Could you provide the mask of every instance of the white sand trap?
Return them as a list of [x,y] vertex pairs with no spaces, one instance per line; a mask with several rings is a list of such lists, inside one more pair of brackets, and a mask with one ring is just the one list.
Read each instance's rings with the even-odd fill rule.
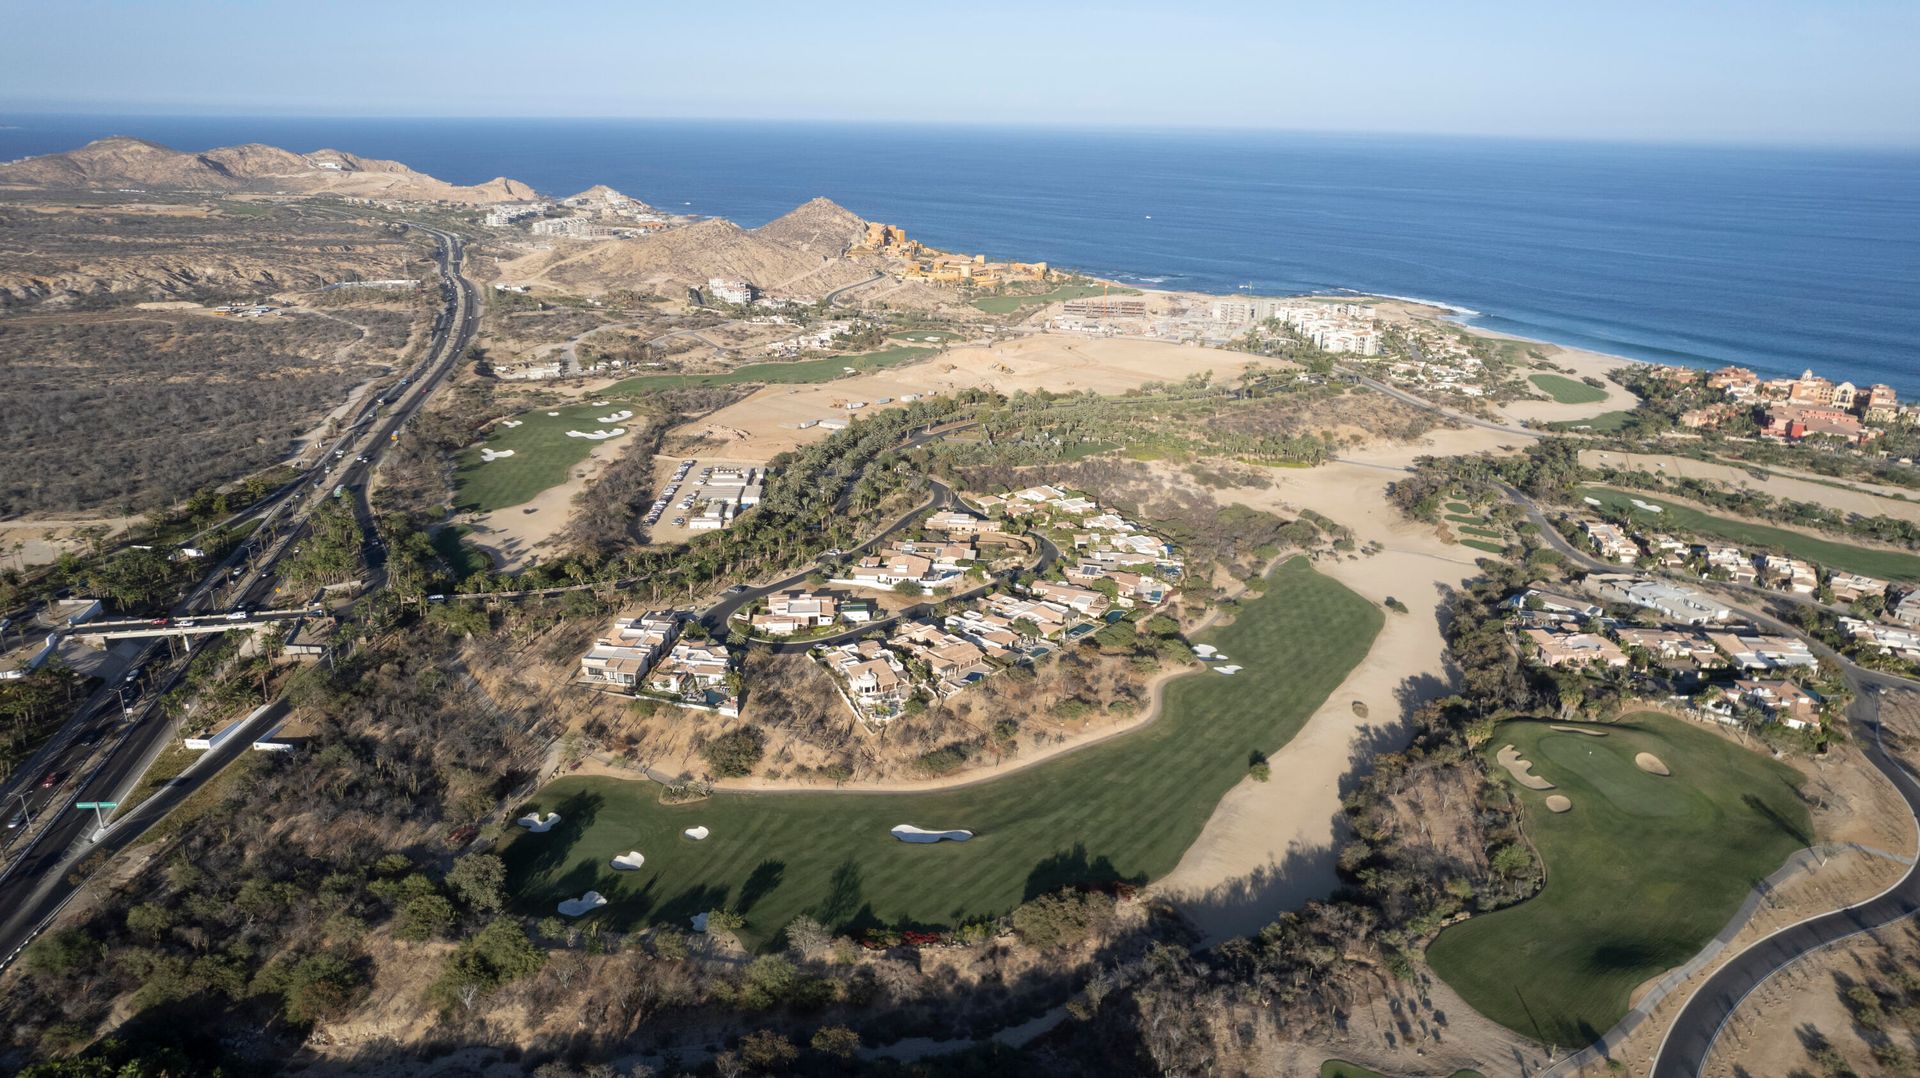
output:
[[591,402],[594,407],[604,407],[612,402],[605,400]]
[[557,411],[549,411],[545,413],[548,417],[557,417],[561,414]]
[[1203,659],[1209,659],[1214,657],[1217,653],[1217,649],[1211,645],[1202,644],[1193,646],[1193,653]]
[[1633,505],[1641,510],[1657,514],[1663,512],[1663,507],[1653,504],[1645,502],[1639,499],[1630,499]]
[[484,462],[490,462],[497,459],[509,458],[515,455],[515,450],[495,450],[483,448],[481,451],[481,457]]
[[1594,729],[1588,727],[1567,725],[1551,725],[1550,730],[1561,732],[1569,732],[1598,737],[1608,736],[1606,731]]
[[1599,499],[1589,496],[1583,496],[1582,501],[1591,506],[1599,507],[1604,504]]
[[500,425],[509,428],[514,428],[523,425],[524,421],[516,420],[503,420]]
[[606,424],[618,423],[632,417],[633,413],[631,410],[619,410],[607,416],[596,418],[595,422]]
[[643,867],[645,863],[645,856],[638,851],[629,851],[611,859],[611,866],[617,870],[628,871],[637,870]]
[[1658,757],[1651,753],[1641,752],[1635,756],[1635,765],[1645,772],[1659,776],[1670,776],[1671,772],[1667,765]]
[[691,926],[695,932],[704,933],[707,931],[709,917],[708,913],[704,912],[699,914],[694,915],[690,918]]
[[709,829],[705,826],[695,826],[684,830],[683,835],[687,838],[694,841],[703,841],[709,837],[711,833]]
[[550,830],[560,822],[562,818],[559,813],[548,813],[544,817],[537,813],[530,813],[516,821],[518,825],[523,827],[534,833],[544,833]]
[[843,372],[851,374],[852,373],[857,373],[855,368],[849,366],[847,367],[843,367]]
[[1531,763],[1520,757],[1518,750],[1509,743],[1498,750],[1496,757],[1498,763],[1507,770],[1515,780],[1527,788],[1537,790],[1547,790],[1556,788],[1551,782],[1530,773]]
[[588,439],[594,441],[599,441],[621,436],[626,433],[624,428],[616,427],[610,430],[598,429],[591,432],[583,432],[575,430],[570,430],[565,433],[568,437]]
[[1574,805],[1567,796],[1555,794],[1545,797],[1545,805],[1552,813],[1563,813],[1569,811]]
[[577,918],[607,904],[609,900],[595,891],[588,891],[579,898],[564,900],[558,903],[558,912],[565,916]]
[[965,841],[973,837],[973,832],[965,830],[949,830],[943,831],[922,829],[912,825],[902,824],[891,828],[891,834],[900,841],[912,843],[934,843],[942,841]]
[[1232,664],[1211,667],[1215,672],[1224,675],[1231,675],[1236,674],[1242,670],[1243,666]]

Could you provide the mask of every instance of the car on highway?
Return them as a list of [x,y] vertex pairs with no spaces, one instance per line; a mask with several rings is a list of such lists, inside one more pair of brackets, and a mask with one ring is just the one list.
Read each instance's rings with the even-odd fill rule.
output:
[[169,623],[170,619],[166,617],[148,619],[148,624],[159,626],[165,626]]
[[243,609],[232,611],[225,615],[226,620],[235,621],[246,620],[249,616],[248,612]]
[[37,785],[42,789],[51,789],[67,778],[69,773],[63,770],[54,770],[47,773]]
[[26,822],[26,814],[24,809],[15,812],[10,818],[6,826],[8,830],[13,830],[18,828]]

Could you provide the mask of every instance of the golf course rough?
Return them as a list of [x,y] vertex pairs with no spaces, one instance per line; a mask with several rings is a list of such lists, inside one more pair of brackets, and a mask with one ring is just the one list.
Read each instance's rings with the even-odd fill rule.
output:
[[[1597,738],[1535,721],[1504,722],[1484,750],[1490,772],[1521,800],[1528,837],[1546,863],[1546,887],[1528,901],[1446,928],[1425,954],[1432,969],[1481,1014],[1542,1043],[1566,1047],[1593,1042],[1625,1015],[1633,989],[1691,958],[1731,919],[1753,886],[1814,840],[1809,814],[1797,790],[1804,778],[1792,768],[1683,721],[1655,713],[1637,713]],[[1494,762],[1497,746],[1513,745],[1554,788],[1553,794],[1524,788]],[[1653,754],[1668,766],[1669,777],[1651,773],[1635,763],[1639,754]],[[1548,796],[1568,796],[1574,811],[1554,814],[1544,805]]]
[[[587,458],[594,446],[610,440],[569,436],[568,432],[593,433],[617,429],[630,433],[641,420],[633,417],[615,423],[601,422],[601,418],[620,409],[615,406],[586,404],[557,409],[534,409],[511,417],[515,425],[495,424],[484,441],[460,452],[455,476],[457,508],[463,511],[488,512],[526,503],[547,489],[567,481],[571,470]],[[513,455],[485,460],[484,450]]]
[[[512,834],[501,847],[517,909],[540,915],[558,900],[593,888],[611,900],[597,915],[612,928],[679,922],[702,911],[725,906],[745,915],[747,941],[760,946],[802,912],[844,931],[871,925],[953,926],[975,917],[1002,915],[1024,900],[1076,883],[1143,882],[1171,871],[1228,789],[1245,779],[1250,752],[1274,753],[1289,740],[1367,652],[1384,619],[1375,606],[1296,558],[1274,569],[1267,591],[1240,606],[1233,624],[1198,636],[1246,663],[1239,676],[1224,679],[1199,670],[1167,683],[1161,717],[1143,727],[1009,774],[946,790],[919,792],[725,792],[685,805],[662,806],[655,783],[611,778],[562,778],[515,812],[558,811],[564,822],[548,834]],[[906,819],[974,832],[966,842],[902,843],[889,830]],[[644,870],[616,874],[605,866],[629,848],[648,851]],[[684,828],[711,825],[713,838],[701,843],[676,841]],[[687,722],[710,721],[689,712]]]

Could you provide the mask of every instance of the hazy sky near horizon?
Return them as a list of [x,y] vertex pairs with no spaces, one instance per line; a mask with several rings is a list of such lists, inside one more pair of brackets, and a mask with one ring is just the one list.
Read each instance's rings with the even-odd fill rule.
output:
[[1359,6],[1317,4],[1213,5],[1190,11],[1169,3],[908,3],[558,4],[337,0],[332,3],[66,0],[9,4],[0,56],[0,111],[358,116],[605,116],[1206,127],[1693,141],[1920,144],[1920,4],[1910,0],[1552,3],[1385,1]]

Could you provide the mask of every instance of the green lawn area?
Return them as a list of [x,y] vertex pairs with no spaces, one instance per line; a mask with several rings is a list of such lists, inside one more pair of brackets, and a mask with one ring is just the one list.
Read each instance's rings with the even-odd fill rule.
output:
[[643,375],[625,379],[607,388],[603,393],[613,396],[630,395],[653,390],[749,383],[792,384],[820,383],[846,376],[848,367],[857,373],[914,362],[936,352],[937,348],[900,345],[870,353],[828,357],[816,359],[749,364],[724,373],[705,375]]
[[[617,403],[573,405],[555,409],[534,409],[511,417],[519,426],[494,425],[482,446],[474,446],[459,454],[455,477],[457,510],[485,512],[522,504],[543,491],[567,480],[570,469],[583,460],[598,442],[566,435],[569,430],[588,432],[618,428],[633,429],[634,417],[605,423],[599,420],[628,409]],[[480,450],[513,451],[513,457],[485,461]]]
[[[1503,723],[1483,750],[1490,772],[1511,786],[1525,805],[1527,834],[1546,863],[1548,884],[1538,896],[1517,905],[1445,929],[1426,951],[1431,967],[1480,1013],[1536,1040],[1565,1047],[1589,1044],[1627,1012],[1630,991],[1650,978],[1685,962],[1725,925],[1752,886],[1813,840],[1809,815],[1796,790],[1803,777],[1791,768],[1675,718],[1640,712],[1600,737],[1552,730],[1546,721]],[[1545,792],[1520,788],[1493,759],[1501,746],[1511,743],[1556,790]],[[1670,778],[1644,773],[1633,761],[1638,752],[1651,752],[1670,767]],[[1548,792],[1570,798],[1572,810],[1557,815],[1543,807]]]
[[[1681,531],[1716,537],[1738,544],[1772,549],[1828,567],[1884,578],[1920,581],[1920,555],[1856,546],[1787,530],[1708,514],[1698,509],[1640,492],[1631,492],[1602,487],[1581,487],[1575,492],[1578,496],[1595,498],[1614,510],[1632,515],[1635,519]],[[1662,513],[1649,513],[1632,506],[1633,499],[1662,507]]]
[[1460,540],[1459,545],[1494,555],[1505,555],[1506,548],[1503,544],[1474,538]]
[[[744,913],[750,942],[763,944],[802,911],[843,930],[870,924],[952,925],[973,917],[1002,914],[1028,898],[1080,881],[1146,880],[1171,871],[1228,789],[1247,778],[1250,753],[1278,751],[1366,653],[1384,618],[1379,609],[1296,558],[1275,569],[1265,594],[1245,602],[1231,626],[1199,635],[1245,668],[1236,676],[1197,671],[1167,684],[1163,715],[1152,724],[989,782],[933,792],[723,793],[694,804],[663,806],[654,783],[610,778],[562,778],[539,792],[528,809],[560,812],[564,822],[545,835],[515,830],[502,849],[518,909],[537,916],[553,912],[555,901],[595,888],[612,902],[595,916],[617,927],[674,921],[723,905]],[[897,824],[974,831],[970,842],[911,845],[890,837]],[[608,859],[631,849],[646,855],[642,871],[615,872]],[[682,838],[683,829],[708,826],[712,837],[697,843]]]
[[904,328],[891,334],[890,339],[909,345],[936,344],[949,344],[966,339],[964,335],[952,331],[932,328]]
[[1547,424],[1548,428],[1555,431],[1576,431],[1585,430],[1602,433],[1616,433],[1623,429],[1631,414],[1631,410],[1614,410],[1601,413],[1586,419],[1561,421]]
[[1452,501],[1445,503],[1445,508],[1450,512],[1464,514],[1472,512],[1472,507],[1464,502]]
[[[1391,1078],[1387,1075],[1343,1060],[1329,1059],[1322,1063],[1319,1070],[1319,1078]],[[1453,1073],[1449,1078],[1485,1078],[1480,1072],[1472,1070],[1460,1070]]]
[[1556,374],[1540,373],[1529,376],[1528,380],[1558,403],[1572,405],[1595,403],[1606,400],[1608,395],[1605,390],[1591,386],[1581,381]]
[[1096,283],[1069,283],[1060,285],[1044,293],[1029,295],[1010,295],[982,297],[973,301],[973,306],[989,314],[1005,314],[1014,312],[1028,306],[1036,306],[1105,294],[1113,296],[1138,295],[1137,289],[1115,287],[1110,289]]
[[1493,540],[1498,540],[1504,538],[1503,533],[1494,529],[1471,525],[1464,525],[1457,529],[1461,534]]

